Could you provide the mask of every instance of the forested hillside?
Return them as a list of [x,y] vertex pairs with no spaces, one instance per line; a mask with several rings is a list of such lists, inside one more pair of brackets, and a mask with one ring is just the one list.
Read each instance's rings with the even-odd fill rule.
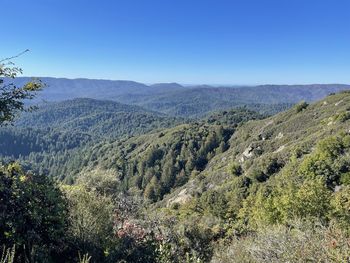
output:
[[0,154],[3,159],[8,160],[13,160],[18,159],[24,163],[28,169],[47,173],[52,176],[57,176],[61,178],[65,178],[67,174],[71,174],[78,169],[64,164],[75,159],[78,152],[91,147],[101,141],[114,140],[144,133],[161,128],[170,127],[183,122],[183,119],[170,117],[159,113],[148,111],[137,106],[132,106],[109,101],[102,101],[90,99],[76,99],[67,101],[47,104],[40,107],[36,111],[25,114],[18,119],[14,125],[0,129]]
[[186,183],[190,177],[203,170],[208,162],[217,154],[226,150],[229,146],[228,141],[235,130],[240,124],[249,120],[262,118],[263,117],[255,112],[244,109],[239,109],[218,113],[204,120],[193,123],[181,125],[176,127],[147,134],[121,141],[117,141],[110,143],[104,142],[89,148],[84,148],[83,152],[73,157],[75,170],[80,170],[82,174],[83,172],[95,170],[98,174],[106,170],[114,170],[116,176],[120,181],[120,185],[118,191],[133,191],[155,201],[161,200],[164,194],[168,193],[173,189]]
[[[299,258],[312,258],[316,261],[344,262],[348,255],[349,245],[343,243],[349,227],[349,214],[350,130],[350,93],[344,92],[326,98],[322,101],[310,105],[302,103],[285,112],[264,120],[248,122],[240,127],[233,135],[228,142],[230,146],[228,150],[215,156],[201,173],[160,202],[154,209],[164,217],[177,218],[179,227],[184,224],[198,234],[198,242],[202,242],[202,257],[213,255],[212,262],[298,262]],[[219,240],[226,240],[213,251],[212,247]],[[323,247],[326,242],[335,242],[334,247]],[[214,243],[208,246],[208,240]]]
[[[0,242],[7,245],[4,255],[24,261],[28,258],[35,262],[60,262],[60,258],[67,262],[244,262],[298,262],[300,258],[310,258],[312,262],[345,262],[348,257],[350,220],[349,216],[350,190],[350,92],[346,91],[330,95],[316,103],[301,102],[291,107],[290,103],[278,104],[268,92],[282,92],[286,87],[265,87],[265,99],[269,104],[255,104],[253,96],[230,110],[212,111],[222,106],[209,107],[201,106],[177,115],[201,116],[207,111],[212,112],[201,118],[177,118],[137,106],[85,98],[45,104],[35,111],[24,114],[12,125],[0,129],[0,148],[3,164],[0,168],[0,187],[2,203]],[[212,101],[222,101],[230,97],[224,92],[217,91]],[[177,84],[161,84],[152,88],[161,89],[163,85],[183,91]],[[316,88],[305,99],[312,100],[319,95]],[[267,113],[277,112],[285,108],[290,109],[272,116]],[[201,100],[210,95],[213,90],[205,86],[208,92]],[[196,96],[187,94],[195,104]],[[173,102],[179,98],[173,94]]]
[[[183,90],[170,91],[164,94],[153,96],[133,98],[130,99],[126,96],[122,97],[121,101],[141,105],[146,108],[163,112],[171,115],[182,116],[201,116],[206,113],[211,111],[228,109],[245,105],[251,109],[263,113],[274,114],[281,111],[302,100],[310,102],[321,99],[329,94],[350,88],[348,85],[265,85],[261,86],[241,87],[217,87],[205,86],[193,87]],[[274,105],[273,109],[270,105]]]
[[55,103],[49,103],[41,106],[36,111],[23,115],[14,125],[21,128],[32,127],[41,129],[45,129],[49,128],[64,131],[68,131],[72,133],[87,133],[94,137],[113,138],[124,136],[129,136],[135,134],[141,134],[151,130],[172,125],[177,122],[181,122],[181,119],[172,118],[163,114],[147,110],[137,106],[122,104],[117,102],[96,100],[92,99],[76,99]]
[[[300,103],[287,111],[265,119],[255,113],[243,109],[217,113],[197,123],[181,125],[177,127],[108,144],[100,144],[89,154],[76,179],[76,183],[90,185],[99,182],[99,191],[122,192],[145,200],[145,212],[153,219],[157,221],[162,232],[170,238],[169,253],[181,263],[181,257],[189,253],[193,259],[205,262],[271,262],[297,261],[299,257],[313,257],[318,260],[333,258],[335,262],[347,258],[349,247],[345,240],[349,228],[348,209],[349,200],[350,144],[350,92],[341,92],[314,104]],[[335,242],[337,246],[323,247],[324,242]],[[101,182],[113,179],[113,185]],[[181,233],[179,237],[173,233]]]
[[1,20],[0,63],[0,263],[350,263],[350,4],[350,0],[269,0],[222,0],[77,1],[62,0],[10,1],[0,1]]
[[[40,103],[43,101],[59,101],[68,100],[74,98],[89,98],[103,100],[111,100],[123,103],[138,105],[150,110],[161,112],[174,116],[189,117],[201,117],[213,111],[229,109],[233,107],[240,107],[245,105],[251,109],[261,113],[274,114],[280,111],[285,110],[293,104],[303,100],[310,102],[321,99],[331,93],[338,92],[344,90],[350,89],[349,85],[332,84],[316,85],[267,85],[243,87],[241,86],[227,87],[223,86],[217,87],[205,85],[199,86],[182,86],[176,83],[163,83],[152,85],[147,85],[131,81],[122,81],[79,79],[40,78],[47,86],[33,102]],[[29,78],[17,78],[15,81],[19,86],[29,80]],[[275,107],[270,107],[272,103]]]

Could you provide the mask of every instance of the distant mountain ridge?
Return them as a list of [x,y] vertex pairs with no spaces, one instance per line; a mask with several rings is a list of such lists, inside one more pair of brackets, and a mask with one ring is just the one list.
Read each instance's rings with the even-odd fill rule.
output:
[[41,105],[36,111],[24,114],[16,121],[15,126],[21,128],[35,127],[37,129],[55,129],[68,131],[72,132],[87,133],[91,135],[102,137],[118,137],[124,135],[131,135],[134,133],[143,133],[158,128],[171,126],[171,123],[181,122],[177,118],[166,116],[164,114],[148,110],[136,105],[128,105],[113,101],[92,99],[88,98],[79,98],[60,102],[52,102]]
[[[271,85],[227,87],[216,87],[207,85],[193,86],[183,86],[177,83],[163,83],[148,85],[132,81],[116,80],[74,79],[52,78],[44,77],[40,78],[47,86],[38,96],[36,102],[41,101],[61,101],[76,98],[88,98],[104,100],[112,100],[127,104],[134,104],[150,110],[161,112],[169,115],[187,117],[197,117],[203,116],[213,111],[222,110],[246,105],[263,104],[293,104],[303,100],[310,102],[319,100],[332,93],[350,89],[350,85],[342,84],[323,84],[301,85]],[[16,79],[16,84],[20,85],[31,79],[26,77]]]

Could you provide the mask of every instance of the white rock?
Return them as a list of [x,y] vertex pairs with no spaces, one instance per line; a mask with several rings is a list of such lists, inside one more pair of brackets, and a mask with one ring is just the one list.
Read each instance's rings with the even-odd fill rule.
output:
[[276,139],[282,139],[284,135],[282,134],[284,133],[280,132],[279,133],[276,137]]
[[335,106],[337,106],[343,102],[343,100],[338,101],[336,104],[335,102]]
[[253,148],[250,146],[246,149],[245,150],[243,153],[243,157],[244,156],[248,158],[251,158],[253,155]]
[[283,151],[285,149],[285,145],[283,145],[279,147],[274,153],[277,153]]

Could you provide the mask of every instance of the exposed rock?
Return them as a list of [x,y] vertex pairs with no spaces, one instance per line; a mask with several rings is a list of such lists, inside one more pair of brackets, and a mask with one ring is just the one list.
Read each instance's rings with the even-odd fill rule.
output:
[[239,159],[239,163],[243,163],[245,160],[244,156],[243,156]]
[[266,141],[264,140],[268,139],[266,135],[263,135],[265,128],[268,127],[268,126],[273,124],[274,122],[275,121],[271,120],[267,122],[267,124],[266,122],[264,126],[260,128],[260,130],[258,134],[258,139],[261,140]]
[[253,149],[255,149],[251,146],[248,147],[248,149],[247,147],[243,153],[243,157],[244,156],[248,158],[251,158],[253,155]]
[[214,184],[210,183],[208,185],[207,183],[207,188],[208,190],[213,188],[216,186]]
[[285,145],[283,145],[279,147],[274,153],[277,153],[283,151],[285,149]]
[[341,190],[342,188],[342,186],[337,185],[336,187],[335,185],[334,192],[337,192]]
[[284,135],[282,134],[284,133],[280,132],[279,133],[276,137],[276,139],[282,139]]
[[271,120],[265,124],[264,128],[266,128],[268,126],[273,124],[274,122],[275,121]]
[[192,199],[192,195],[188,193],[188,190],[186,189],[184,189],[180,191],[178,195],[168,200],[167,205],[167,207],[173,206],[172,205],[177,203],[178,204],[184,204],[191,200]]
[[335,106],[341,105],[340,104],[344,101],[342,100],[338,101],[336,104],[335,102]]

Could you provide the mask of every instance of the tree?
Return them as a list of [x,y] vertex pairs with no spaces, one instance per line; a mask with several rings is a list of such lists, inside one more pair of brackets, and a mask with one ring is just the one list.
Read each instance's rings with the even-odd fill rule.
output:
[[27,261],[34,262],[42,262],[52,258],[65,248],[65,239],[67,228],[67,217],[66,202],[62,194],[53,181],[46,176],[35,174],[25,173],[17,163],[13,163],[6,166],[0,167],[0,244],[5,244],[9,247],[16,245],[17,262]]
[[344,186],[338,191],[334,193],[334,197],[331,201],[332,209],[332,214],[338,223],[342,226],[346,228],[349,228],[350,220],[350,212],[349,214],[350,208],[350,187],[348,186]]
[[96,259],[102,257],[104,249],[107,249],[110,242],[113,238],[113,216],[115,207],[111,198],[107,196],[98,194],[95,190],[89,190],[85,185],[76,185],[70,186],[66,185],[61,187],[68,200],[68,208],[69,212],[68,217],[69,223],[69,232],[72,236],[75,244],[83,252],[93,256]]
[[0,60],[0,125],[5,125],[12,122],[19,112],[31,110],[34,108],[32,107],[25,107],[25,100],[32,99],[35,97],[37,91],[41,90],[43,86],[42,81],[34,79],[20,87],[16,85],[13,81],[17,76],[18,74],[22,74],[22,69],[15,66],[15,65],[11,60],[19,56],[28,51],[27,50],[14,57],[7,58]]
[[308,103],[307,103],[304,101],[301,102],[295,106],[296,112],[298,113],[304,110],[308,107]]
[[228,173],[231,175],[238,176],[242,175],[243,171],[241,165],[239,163],[235,162],[234,162],[230,164],[229,163],[228,169]]

